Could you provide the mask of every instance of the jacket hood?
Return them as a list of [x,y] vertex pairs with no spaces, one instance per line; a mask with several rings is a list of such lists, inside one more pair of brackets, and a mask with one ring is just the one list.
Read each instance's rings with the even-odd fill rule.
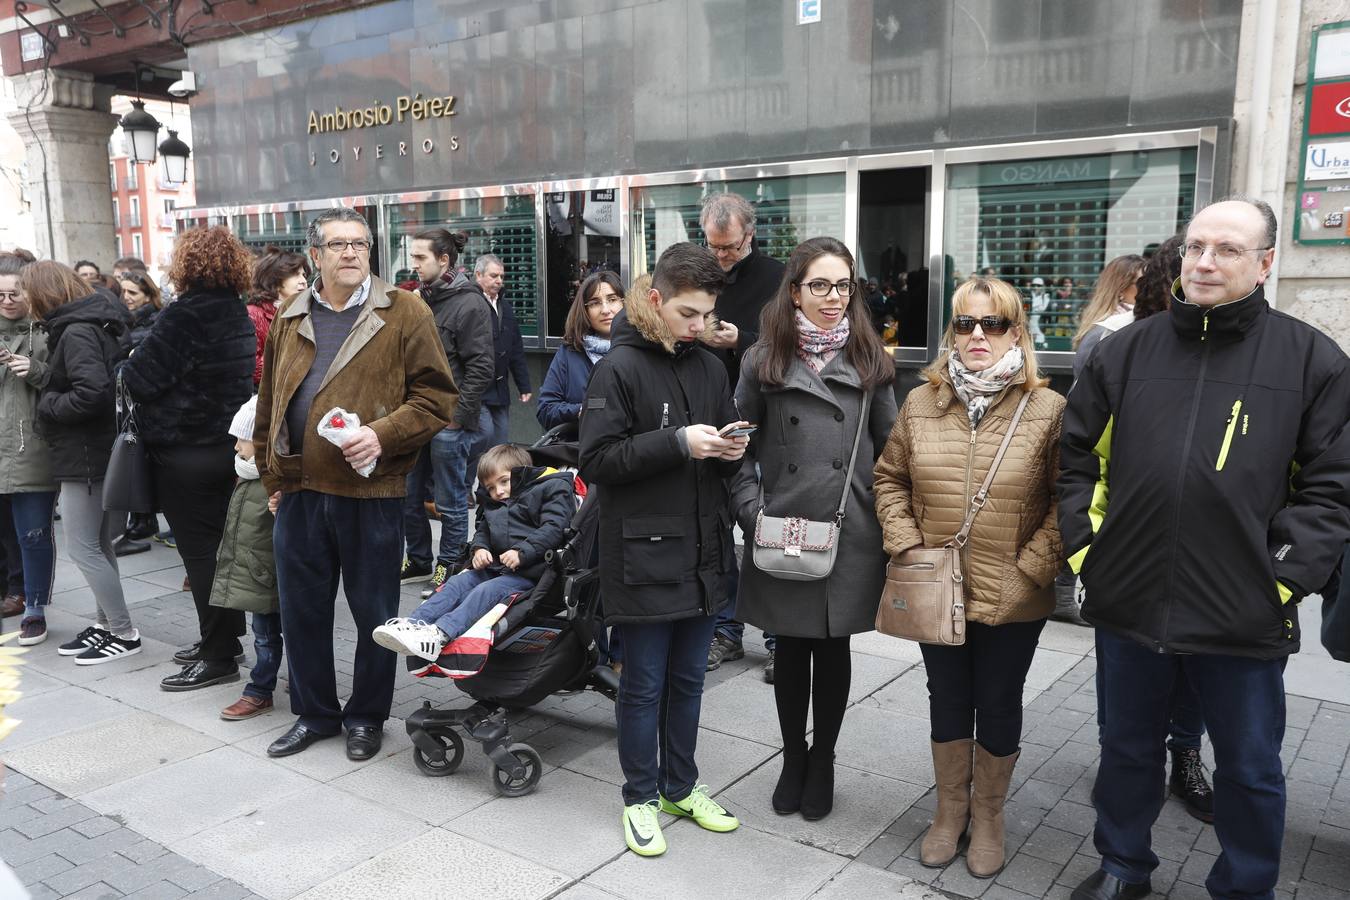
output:
[[[512,469],[512,494],[508,501],[518,498],[524,492],[536,486],[547,479],[566,479],[570,485],[573,477],[571,473],[549,466],[523,466]],[[506,505],[492,499],[486,487],[480,483],[475,493],[481,509],[499,508]]]
[[436,281],[429,285],[422,285],[419,292],[424,299],[433,309],[448,301],[466,292],[473,292],[482,295],[481,289],[467,278],[463,272],[457,271],[452,279],[447,281],[444,276]]
[[[656,309],[648,299],[648,293],[652,286],[652,278],[648,273],[635,279],[626,295],[623,309],[613,321],[611,335],[611,346],[628,345],[653,350],[660,348],[668,355],[678,355],[676,346],[678,342]],[[717,327],[718,319],[714,314],[707,319],[707,326],[699,340],[700,344]]]
[[127,331],[125,306],[119,309],[115,302],[102,293],[96,292],[84,298],[68,303],[54,310],[46,317],[45,325],[54,342],[62,332],[72,324],[81,323],[92,324],[103,329],[115,338],[119,338]]
[[1171,293],[1173,301],[1169,306],[1169,314],[1174,328],[1182,338],[1197,339],[1207,335],[1230,337],[1234,339],[1242,339],[1268,308],[1264,295],[1264,285],[1258,285],[1251,293],[1240,299],[1208,307],[1201,306],[1186,299],[1182,291],[1181,282],[1179,277],[1173,284]]

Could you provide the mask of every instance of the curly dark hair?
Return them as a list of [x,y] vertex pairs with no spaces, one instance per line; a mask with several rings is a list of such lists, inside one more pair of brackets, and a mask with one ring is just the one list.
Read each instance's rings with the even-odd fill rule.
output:
[[248,291],[252,270],[252,258],[242,242],[226,227],[218,225],[214,227],[189,229],[177,237],[168,276],[181,295],[196,290],[230,290],[241,295]]
[[268,302],[275,304],[279,301],[278,290],[286,280],[299,273],[303,273],[308,281],[312,276],[311,270],[308,260],[301,254],[269,245],[253,264],[252,289],[248,297],[248,304],[256,305]]
[[1173,284],[1180,276],[1182,262],[1179,249],[1184,241],[1184,233],[1178,233],[1160,244],[1154,253],[1147,260],[1137,283],[1137,291],[1134,310],[1134,315],[1136,322],[1169,308]]

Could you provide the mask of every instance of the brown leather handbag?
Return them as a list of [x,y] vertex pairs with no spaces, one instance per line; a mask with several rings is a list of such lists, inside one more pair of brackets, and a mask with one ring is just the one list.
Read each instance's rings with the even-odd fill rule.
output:
[[1024,393],[983,482],[971,499],[970,506],[959,532],[941,548],[916,547],[901,552],[888,563],[885,583],[874,626],[881,633],[922,643],[952,646],[962,645],[967,641],[961,553],[968,540],[975,516],[985,504],[994,478],[1030,397],[1030,393]]

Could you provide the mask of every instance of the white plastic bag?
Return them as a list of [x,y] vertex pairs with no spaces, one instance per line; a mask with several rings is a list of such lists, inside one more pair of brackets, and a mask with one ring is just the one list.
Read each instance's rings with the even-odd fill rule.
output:
[[[360,416],[337,407],[332,409],[321,418],[317,428],[318,434],[336,446],[341,448],[355,436],[361,425]],[[369,477],[378,463],[378,459],[361,468],[352,467],[363,477]]]

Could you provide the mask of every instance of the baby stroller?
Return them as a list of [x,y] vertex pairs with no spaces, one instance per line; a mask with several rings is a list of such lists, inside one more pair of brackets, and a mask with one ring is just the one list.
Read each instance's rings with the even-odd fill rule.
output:
[[[417,768],[427,776],[447,776],[456,771],[463,759],[464,745],[460,732],[480,745],[493,764],[492,784],[502,796],[522,796],[535,790],[542,773],[542,759],[530,745],[512,740],[506,711],[530,707],[553,693],[593,689],[614,701],[618,693],[619,677],[608,665],[601,665],[595,634],[599,604],[598,573],[592,564],[598,525],[598,501],[589,495],[583,499],[561,546],[547,553],[545,571],[533,591],[513,597],[507,611],[493,627],[493,643],[481,670],[454,683],[477,702],[465,709],[439,710],[427,702],[405,720]],[[575,468],[577,461],[575,426],[558,426],[532,445],[529,451],[535,464]],[[424,677],[447,677],[439,666],[409,657],[408,669]]]

